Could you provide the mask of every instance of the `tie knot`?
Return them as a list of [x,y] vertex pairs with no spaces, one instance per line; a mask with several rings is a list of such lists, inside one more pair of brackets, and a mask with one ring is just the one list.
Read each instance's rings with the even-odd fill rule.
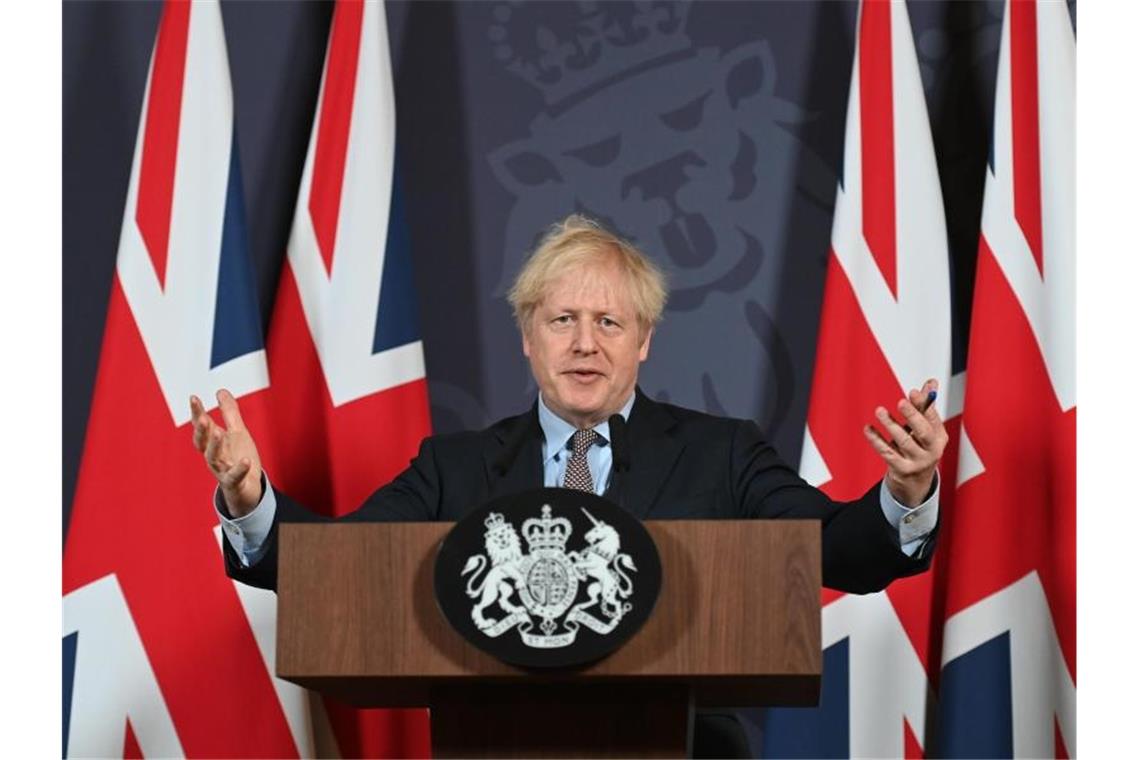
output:
[[598,440],[599,435],[594,429],[576,430],[571,438],[571,446],[573,454],[583,454]]

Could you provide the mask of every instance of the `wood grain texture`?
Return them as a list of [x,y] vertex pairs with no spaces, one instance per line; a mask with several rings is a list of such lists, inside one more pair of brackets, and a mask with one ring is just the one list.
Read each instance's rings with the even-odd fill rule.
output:
[[637,683],[643,685],[684,684],[692,689],[697,706],[808,705],[818,702],[820,666],[820,527],[816,521],[666,521],[645,523],[661,554],[663,573],[662,593],[648,622],[618,651],[586,668],[560,673],[531,673],[502,663],[469,644],[452,630],[434,601],[432,575],[436,552],[451,523],[291,524],[281,526],[280,546],[277,673],[285,679],[366,706],[411,706],[428,704],[432,687],[489,684]]

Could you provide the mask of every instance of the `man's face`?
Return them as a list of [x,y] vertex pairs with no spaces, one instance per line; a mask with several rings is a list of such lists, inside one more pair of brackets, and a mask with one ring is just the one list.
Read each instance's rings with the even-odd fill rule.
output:
[[523,349],[548,407],[560,417],[581,429],[594,426],[620,410],[631,394],[636,383],[639,364],[647,358],[652,331],[640,328],[624,276],[615,262],[607,260],[571,269],[550,283],[523,334]]

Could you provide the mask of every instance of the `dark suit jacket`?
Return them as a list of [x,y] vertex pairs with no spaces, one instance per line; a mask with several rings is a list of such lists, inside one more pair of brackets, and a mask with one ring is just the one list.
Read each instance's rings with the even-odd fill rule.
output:
[[[859,593],[881,590],[893,579],[921,572],[929,567],[935,536],[930,537],[913,559],[900,551],[898,533],[884,518],[879,502],[879,482],[854,502],[835,502],[802,480],[768,445],[753,422],[713,416],[650,400],[639,389],[627,425],[629,469],[615,473],[606,495],[641,519],[708,519],[779,518],[820,519],[822,526],[823,583],[830,588]],[[388,485],[375,492],[345,521],[456,521],[491,498],[544,485],[541,455],[543,437],[535,405],[529,412],[503,420],[482,431],[435,436],[425,439],[411,465]],[[277,567],[277,526],[282,522],[324,520],[277,491],[277,513],[265,556],[251,568],[243,567],[227,541],[222,542],[229,576],[256,587],[275,588]]]

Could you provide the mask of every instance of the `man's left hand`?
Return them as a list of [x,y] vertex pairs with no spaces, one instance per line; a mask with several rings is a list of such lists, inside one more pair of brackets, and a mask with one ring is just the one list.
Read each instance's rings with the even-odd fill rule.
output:
[[929,379],[920,390],[911,388],[907,399],[900,399],[897,404],[898,411],[905,420],[905,426],[896,421],[883,406],[875,410],[875,417],[891,437],[888,442],[871,424],[864,427],[864,435],[888,466],[885,482],[893,497],[905,507],[916,507],[926,500],[932,487],[936,468],[948,441],[948,435],[933,402],[922,412],[930,393],[938,390],[937,380]]

